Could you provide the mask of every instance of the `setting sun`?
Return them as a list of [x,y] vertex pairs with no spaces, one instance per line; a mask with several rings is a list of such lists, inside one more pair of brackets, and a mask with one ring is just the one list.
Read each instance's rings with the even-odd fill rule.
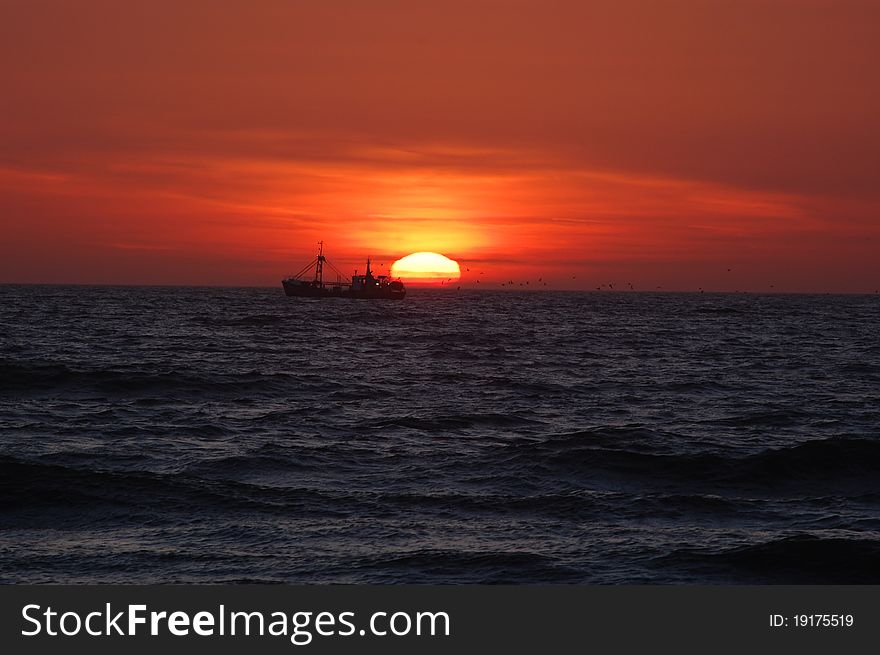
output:
[[441,254],[433,252],[417,252],[408,255],[394,262],[391,269],[391,276],[401,278],[406,282],[412,284],[444,284],[458,281],[460,277],[460,268],[457,262]]

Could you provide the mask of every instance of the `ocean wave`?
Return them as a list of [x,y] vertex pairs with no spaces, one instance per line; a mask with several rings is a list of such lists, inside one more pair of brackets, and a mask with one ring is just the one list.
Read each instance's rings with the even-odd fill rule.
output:
[[719,315],[722,316],[742,314],[742,310],[735,307],[717,306],[709,306],[707,307],[699,307],[694,310],[694,313],[699,314]]
[[531,552],[515,551],[489,551],[471,552],[460,550],[425,549],[389,557],[370,558],[362,563],[363,568],[385,571],[384,575],[368,580],[372,582],[392,582],[404,577],[415,582],[429,582],[438,580],[461,583],[478,582],[485,584],[525,584],[537,582],[573,582],[583,577],[583,573],[561,564],[550,556]]
[[300,487],[268,487],[228,480],[217,480],[185,473],[120,472],[19,460],[0,455],[0,525],[30,525],[34,523],[70,523],[95,525],[110,520],[123,523],[148,521],[174,524],[180,521],[182,516],[206,516],[253,512],[278,513],[293,513],[298,516],[338,516],[368,509],[370,504],[347,492],[326,492]]
[[466,414],[444,415],[429,417],[421,417],[409,415],[386,418],[370,426],[374,428],[400,427],[420,430],[429,432],[464,429],[476,427],[508,427],[532,425],[541,425],[540,421],[514,414],[486,413],[479,414]]
[[714,425],[736,427],[787,427],[797,425],[805,419],[811,417],[810,413],[800,409],[788,408],[783,410],[753,412],[720,418],[714,418],[706,422]]
[[278,393],[303,392],[307,390],[311,393],[327,393],[346,390],[349,386],[312,372],[279,372],[269,373],[253,370],[231,373],[202,372],[196,373],[180,370],[152,371],[144,370],[94,369],[78,369],[55,363],[0,363],[0,391],[21,396],[34,393],[70,393],[79,394],[95,392],[111,396],[128,395],[134,396],[159,394],[165,396],[183,393],[195,396],[203,394],[252,394],[256,392]]
[[[660,481],[698,482],[712,486],[739,485],[784,486],[793,483],[815,485],[816,490],[826,489],[830,483],[851,486],[859,485],[880,475],[880,441],[857,438],[833,438],[809,441],[785,448],[775,448],[748,455],[690,454],[647,451],[669,447],[657,438],[652,446],[650,431],[623,430],[578,432],[547,440],[528,443],[518,442],[507,448],[508,457],[522,466],[535,468],[542,474],[565,473],[595,476],[606,474]],[[630,449],[637,443],[645,450],[638,451]]]
[[778,584],[880,584],[880,540],[856,537],[820,536],[809,534],[797,534],[715,552],[699,550],[681,549],[658,560],[660,565],[686,569],[710,578]]
[[243,316],[219,318],[215,316],[197,316],[193,318],[194,323],[212,328],[233,327],[247,327],[251,326],[256,327],[275,326],[290,321],[290,316],[282,314],[252,314]]

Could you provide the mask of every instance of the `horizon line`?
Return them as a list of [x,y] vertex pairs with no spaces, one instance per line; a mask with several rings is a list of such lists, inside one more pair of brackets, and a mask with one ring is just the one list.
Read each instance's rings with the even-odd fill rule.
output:
[[[818,291],[752,290],[676,289],[643,289],[615,290],[611,289],[531,288],[518,288],[514,289],[477,287],[472,285],[442,285],[421,285],[415,284],[408,287],[412,290],[430,290],[446,293],[453,293],[461,291],[484,293],[582,293],[616,295],[655,294],[732,295],[808,295],[869,296],[880,295],[880,290],[868,291]],[[31,287],[56,287],[127,288],[182,289],[186,288],[223,289],[275,289],[276,285],[220,284],[166,283],[162,284],[148,283],[97,283],[93,282],[81,283],[59,282],[12,282],[0,281],[0,287],[26,286]]]

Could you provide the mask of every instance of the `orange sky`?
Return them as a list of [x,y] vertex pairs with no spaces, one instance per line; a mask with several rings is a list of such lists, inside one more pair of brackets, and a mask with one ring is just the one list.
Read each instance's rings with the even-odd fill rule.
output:
[[0,282],[40,282],[274,285],[309,261],[320,238],[330,259],[345,271],[362,265],[367,255],[386,266],[409,251],[434,250],[457,259],[486,283],[542,277],[557,289],[631,283],[637,288],[865,292],[880,288],[880,89],[878,82],[880,3],[843,0],[629,0],[571,1],[256,0],[240,2],[4,0],[0,11]]

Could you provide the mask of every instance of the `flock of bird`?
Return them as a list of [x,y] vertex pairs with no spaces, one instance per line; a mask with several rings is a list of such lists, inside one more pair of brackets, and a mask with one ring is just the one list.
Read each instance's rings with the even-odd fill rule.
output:
[[[623,290],[636,291],[632,282],[626,282],[625,286],[615,289],[615,283],[602,284],[595,287],[596,292],[606,290],[612,291],[617,290]],[[520,282],[510,279],[500,283],[500,287],[531,287],[531,281],[527,280]],[[547,287],[548,283],[542,277],[538,277],[536,281],[535,287]],[[448,278],[445,280],[441,280],[441,285],[446,285],[458,279]],[[706,291],[700,286],[697,291],[702,294]],[[659,291],[664,288],[661,286],[657,286],[653,289]],[[475,281],[476,284],[482,284],[478,276]],[[768,289],[775,289],[775,284],[770,284]],[[480,271],[477,276],[485,275],[485,271]],[[873,293],[880,294],[880,289],[876,289]],[[470,272],[470,268],[465,266],[465,272]],[[573,274],[570,279],[575,280],[577,276]],[[727,272],[732,272],[732,268],[727,268]],[[461,286],[457,284],[457,289],[460,290]],[[735,293],[741,292],[736,289]]]
[[[509,279],[500,283],[500,287],[531,287],[531,280],[520,281],[516,281]],[[595,287],[596,291],[609,290],[614,290],[614,283],[608,283]],[[538,277],[535,283],[534,287],[548,287],[548,282],[542,277]],[[626,288],[631,291],[636,290],[632,282],[626,282]],[[450,283],[453,278],[449,278],[440,284]],[[475,283],[480,285],[481,281],[478,276]],[[478,275],[485,275],[485,271],[480,271]],[[574,280],[578,277],[572,274],[571,279]],[[465,267],[465,272],[470,272],[470,268]],[[662,288],[658,286],[658,290]],[[460,289],[459,285],[457,288]]]

